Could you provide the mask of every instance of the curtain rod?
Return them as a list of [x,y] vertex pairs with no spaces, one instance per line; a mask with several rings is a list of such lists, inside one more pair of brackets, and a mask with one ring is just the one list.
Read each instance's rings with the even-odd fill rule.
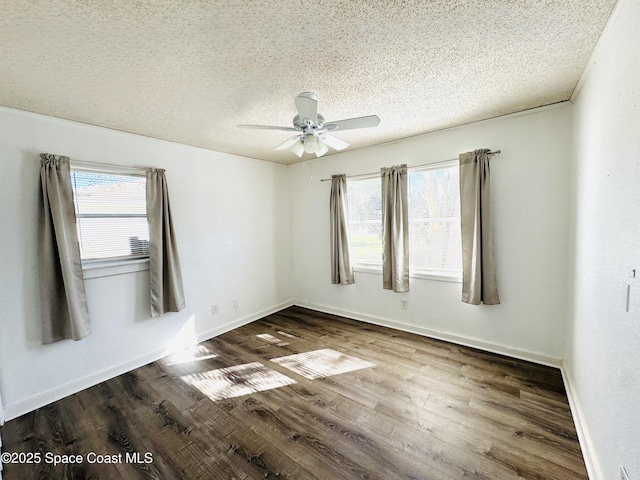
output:
[[[445,163],[455,161],[459,159],[457,158],[450,159],[436,162],[435,162],[407,167],[410,169],[417,168]],[[380,172],[373,172],[369,173],[348,176],[345,178],[355,178],[369,176],[374,175]],[[501,150],[497,150],[492,152],[492,151],[488,152],[489,155],[496,155],[501,153]],[[331,181],[331,178],[327,178],[319,180],[322,182]]]

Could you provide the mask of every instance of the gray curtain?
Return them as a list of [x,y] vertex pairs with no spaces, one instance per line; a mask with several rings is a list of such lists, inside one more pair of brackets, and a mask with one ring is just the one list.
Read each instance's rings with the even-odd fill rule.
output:
[[331,252],[331,284],[352,285],[355,281],[353,269],[350,262],[348,228],[347,229],[348,215],[348,203],[346,179],[346,175],[343,174],[339,175],[332,175],[332,179],[330,199],[330,230]]
[[463,275],[462,294],[462,302],[477,305],[481,303],[491,305],[500,303],[498,294],[493,246],[490,203],[490,174],[489,149],[481,149],[469,152],[460,155],[460,197]]
[[409,291],[409,252],[407,194],[407,166],[403,165],[381,169],[382,199],[383,254],[383,288],[401,293]]
[[42,328],[42,343],[47,344],[66,339],[80,340],[91,332],[80,253],[70,174],[69,158],[42,153],[40,174],[41,194],[38,210],[38,233],[37,238],[39,273],[38,286],[40,313]]
[[146,185],[147,215],[150,239],[149,244],[150,270],[150,297],[151,313],[154,318],[167,312],[177,312],[185,308],[185,301],[180,263],[171,216],[168,191],[164,169],[146,169]]

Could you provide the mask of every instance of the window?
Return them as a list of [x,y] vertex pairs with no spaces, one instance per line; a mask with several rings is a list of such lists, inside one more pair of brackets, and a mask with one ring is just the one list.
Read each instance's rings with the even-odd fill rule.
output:
[[[416,276],[460,277],[462,269],[459,194],[459,169],[457,160],[449,163],[412,169],[408,173],[409,253],[411,275]],[[381,267],[382,259],[381,182],[379,175],[368,177],[348,180],[349,224],[351,253],[353,264],[357,267]]]
[[457,162],[452,165],[417,169],[410,170],[408,176],[409,251],[410,270],[445,276],[460,276],[462,268],[459,192],[459,168]]
[[381,180],[379,176],[353,180],[348,179],[347,183],[349,218],[350,251],[354,265],[373,266],[381,266],[382,260],[382,214],[381,191]]
[[72,167],[71,177],[77,221],[77,227],[83,266],[93,265],[116,261],[144,259],[149,257],[149,236],[146,211],[146,179],[143,172],[133,174],[125,173],[113,173]]

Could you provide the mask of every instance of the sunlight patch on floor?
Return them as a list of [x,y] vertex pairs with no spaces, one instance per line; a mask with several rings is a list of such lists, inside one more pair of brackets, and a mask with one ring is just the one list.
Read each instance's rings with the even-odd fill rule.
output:
[[255,336],[268,344],[278,346],[287,346],[288,342],[283,341],[272,335],[267,333],[263,333],[265,334],[258,334]]
[[294,380],[274,370],[268,368],[261,363],[256,362],[204,372],[181,376],[186,383],[196,388],[213,401],[227,399],[296,383]]
[[331,349],[323,349],[272,359],[270,360],[309,379],[316,379],[349,372],[366,368],[375,367],[375,364]]
[[215,358],[218,356],[213,353],[204,345],[197,345],[195,346],[186,348],[174,354],[169,356],[162,360],[162,361],[166,366],[175,365],[209,359]]

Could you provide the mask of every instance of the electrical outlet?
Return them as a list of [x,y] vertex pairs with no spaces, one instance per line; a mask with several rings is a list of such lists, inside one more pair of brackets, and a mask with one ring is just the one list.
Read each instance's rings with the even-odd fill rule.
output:
[[217,315],[219,312],[219,305],[217,304],[211,306],[211,311],[212,315]]
[[234,299],[233,302],[233,307],[234,309],[238,309],[239,307],[239,301],[238,299]]
[[621,480],[630,480],[629,476],[628,475],[624,466],[622,466],[621,469]]
[[405,310],[408,309],[408,300],[401,300],[400,303],[400,308]]

